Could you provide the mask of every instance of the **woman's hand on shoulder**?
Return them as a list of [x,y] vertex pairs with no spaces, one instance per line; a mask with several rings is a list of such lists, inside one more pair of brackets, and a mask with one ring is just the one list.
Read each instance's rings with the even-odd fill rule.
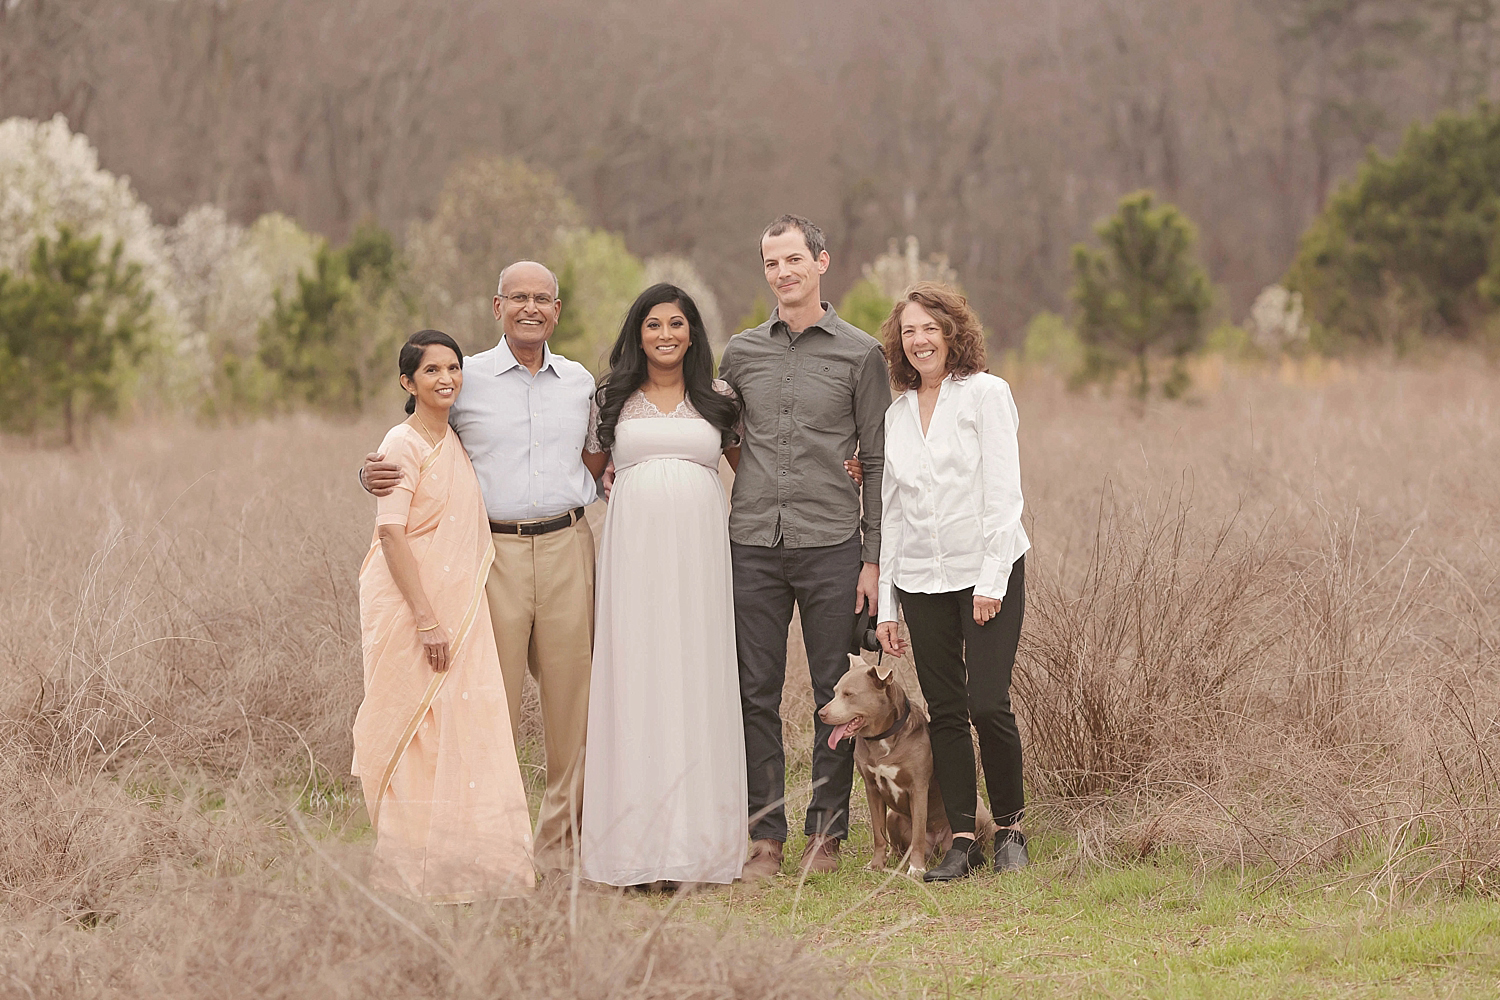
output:
[[427,621],[427,625],[436,625],[436,627],[424,629],[419,624],[418,633],[423,649],[424,658],[433,671],[439,673],[446,672],[449,667],[449,654],[450,640],[446,628],[439,623]]

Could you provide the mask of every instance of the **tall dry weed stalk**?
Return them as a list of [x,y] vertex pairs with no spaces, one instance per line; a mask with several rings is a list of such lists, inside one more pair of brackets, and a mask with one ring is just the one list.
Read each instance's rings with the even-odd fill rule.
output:
[[1205,537],[1198,537],[1188,496],[1170,494],[1148,510],[1125,511],[1112,488],[1101,496],[1095,534],[1077,582],[1039,574],[1029,593],[1028,620],[1014,694],[1025,706],[1031,750],[1054,793],[1071,798],[1095,796],[1148,781],[1154,768],[1169,758],[1183,761],[1216,734],[1220,717],[1243,708],[1234,701],[1246,673],[1256,667],[1271,641],[1258,616],[1271,591],[1269,568],[1276,555],[1264,532],[1244,538],[1233,516]]
[[[353,468],[383,427],[290,420],[235,429],[136,430],[84,455],[15,449],[0,454],[0,559],[6,582],[0,597],[0,922],[10,931],[0,945],[0,997],[347,996],[666,997],[839,996],[843,986],[829,957],[791,943],[754,940],[735,927],[692,926],[632,901],[550,887],[529,900],[448,911],[371,898],[361,888],[368,842],[342,843],[363,821],[356,784],[349,779],[350,729],[361,696],[355,574],[370,542],[373,508],[354,483]],[[522,736],[537,733],[534,693]],[[103,937],[69,934],[69,927],[109,928]]]
[[1026,727],[1029,783],[1043,811],[1072,825],[1087,853],[1182,848],[1209,861],[1270,862],[1282,869],[1332,864],[1399,882],[1493,889],[1500,874],[1500,805],[1491,749],[1500,739],[1500,664],[1495,612],[1500,603],[1500,429],[1491,403],[1500,378],[1483,366],[1451,364],[1425,369],[1371,368],[1313,387],[1230,373],[1221,389],[1194,409],[1149,411],[1139,422],[1115,419],[1108,400],[1061,397],[1050,385],[1022,385],[1023,457],[1035,548],[1029,559],[1031,594],[1016,680],[1017,709]]
[[[1130,414],[1122,401],[1070,394],[1044,376],[1016,378],[1028,512],[1030,596],[1016,681],[1034,826],[1072,835],[1082,862],[1180,849],[1210,864],[1268,864],[1283,872],[1314,868],[1392,884],[1491,891],[1500,875],[1500,658],[1500,412],[1500,375],[1478,364],[1454,363],[1423,369],[1370,367],[1311,382],[1229,371],[1203,400]],[[354,465],[385,428],[294,419],[233,429],[131,428],[83,455],[0,446],[0,910],[35,948],[7,939],[5,961],[59,984],[53,992],[128,995],[209,975],[173,934],[246,937],[305,982],[319,982],[314,955],[353,954],[350,976],[387,975],[457,995],[464,975],[484,985],[531,953],[522,925],[544,911],[481,921],[499,943],[459,971],[334,876],[285,817],[294,804],[331,851],[361,823],[356,787],[347,778],[351,723],[360,698],[355,573],[370,541],[371,505],[354,484]],[[812,721],[803,660],[794,657],[786,687],[789,759],[805,763]],[[109,926],[123,948],[164,948],[162,962],[133,965],[88,937],[50,937],[56,923]],[[637,945],[649,932],[628,907],[600,918]],[[679,927],[656,932],[665,947],[691,952],[699,938]],[[440,917],[408,908],[406,917],[440,943]],[[244,982],[266,982],[261,966],[244,969]],[[522,736],[537,734],[531,709]]]

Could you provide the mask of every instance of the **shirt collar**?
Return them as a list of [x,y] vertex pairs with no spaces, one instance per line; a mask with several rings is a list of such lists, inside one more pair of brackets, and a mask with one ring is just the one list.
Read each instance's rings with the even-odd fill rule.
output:
[[[939,400],[950,393],[952,388],[960,384],[960,380],[956,379],[951,372],[946,374],[939,388]],[[909,400],[914,413],[918,413],[919,420],[918,387],[909,389],[902,393],[902,398]]]
[[[824,312],[820,319],[807,328],[808,330],[817,329],[827,333],[833,333],[838,316],[829,302],[821,302]],[[779,316],[779,305],[772,310],[769,321],[769,332],[775,332],[779,329],[786,329],[788,333],[792,332],[787,325]]]
[[[513,354],[508,344],[508,340],[503,335],[495,349],[493,374],[499,376],[517,367],[523,367]],[[554,356],[548,344],[544,343],[543,361],[538,374],[551,368],[556,375],[556,371],[553,367]]]

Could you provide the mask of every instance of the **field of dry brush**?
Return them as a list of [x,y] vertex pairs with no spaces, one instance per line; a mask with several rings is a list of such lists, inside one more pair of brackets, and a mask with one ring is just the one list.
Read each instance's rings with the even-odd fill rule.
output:
[[[233,428],[124,427],[80,453],[0,447],[0,996],[270,996],[449,995],[606,996],[628,983],[635,996],[837,996],[839,955],[616,898],[561,890],[466,918],[366,896],[358,881],[365,852],[357,787],[349,782],[350,728],[360,695],[355,573],[370,537],[371,505],[354,483],[355,463],[393,419],[342,425],[300,418]],[[1307,875],[1406,893],[1493,894],[1500,877],[1500,411],[1500,373],[1475,359],[1403,365],[1200,368],[1196,400],[1135,411],[1125,399],[1067,392],[1047,373],[1010,371],[1020,412],[1031,587],[1015,694],[1025,737],[1032,826],[1063,844],[1078,872],[1171,852],[1211,870],[1255,871],[1263,881]],[[809,698],[795,668],[787,686],[789,737],[807,755]]]

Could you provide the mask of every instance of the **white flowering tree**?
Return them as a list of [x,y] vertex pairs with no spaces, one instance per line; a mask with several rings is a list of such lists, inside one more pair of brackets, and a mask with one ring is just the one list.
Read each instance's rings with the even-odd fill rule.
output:
[[[153,223],[149,208],[139,199],[127,178],[117,176],[100,166],[97,152],[85,136],[73,133],[61,114],[45,122],[14,117],[0,122],[0,271],[16,280],[47,280],[45,275],[31,273],[41,245],[74,247],[97,245],[98,257],[119,275],[128,274],[147,306],[131,324],[130,361],[125,371],[112,359],[107,383],[111,386],[110,405],[93,407],[97,413],[117,408],[129,383],[144,383],[143,399],[170,401],[183,386],[186,328],[177,297],[180,285],[174,278],[163,230]],[[15,353],[42,342],[13,317],[7,334],[11,340],[10,352],[18,362],[25,360]],[[64,282],[56,286],[60,294],[70,289],[80,296],[93,296],[96,290]],[[59,386],[36,386],[38,392],[63,391]],[[56,374],[58,370],[44,366],[36,371]],[[89,303],[81,301],[73,305],[86,311]],[[88,377],[85,371],[68,376]]]
[[957,272],[952,268],[946,255],[938,253],[929,254],[924,260],[920,253],[919,243],[915,235],[907,235],[903,247],[899,247],[896,238],[889,239],[887,251],[862,268],[864,280],[872,282],[884,297],[892,302],[901,298],[910,287],[920,281],[932,281],[958,286]]
[[219,415],[263,408],[272,389],[256,359],[258,330],[274,310],[277,293],[286,296],[295,292],[298,274],[310,272],[323,241],[278,212],[264,215],[248,228],[233,223],[217,206],[201,206],[190,211],[164,237],[186,330],[180,356],[197,382],[197,393],[206,412]]
[[99,239],[105,254],[117,244],[122,246],[122,263],[139,266],[143,288],[152,295],[155,325],[169,330],[178,318],[175,292],[161,229],[153,223],[149,209],[136,195],[127,178],[119,177],[100,167],[96,150],[84,135],[72,133],[65,118],[59,114],[46,123],[17,117],[0,122],[0,270],[18,273],[27,268],[40,236],[53,241],[64,227],[81,240]]
[[1260,350],[1273,354],[1306,343],[1309,337],[1309,327],[1305,320],[1301,292],[1292,292],[1280,285],[1269,285],[1260,292],[1251,307],[1247,327],[1252,341]]
[[889,240],[887,250],[862,268],[863,279],[852,286],[839,305],[838,312],[842,318],[874,336],[878,336],[880,328],[896,301],[902,299],[908,290],[919,281],[934,281],[958,287],[957,274],[944,254],[935,253],[922,258],[917,237],[908,234],[902,246],[893,238]]

